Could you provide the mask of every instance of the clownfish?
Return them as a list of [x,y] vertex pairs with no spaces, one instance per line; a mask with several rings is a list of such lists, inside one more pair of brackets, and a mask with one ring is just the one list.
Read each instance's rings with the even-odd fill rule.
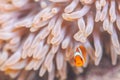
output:
[[78,47],[77,47],[74,53],[74,58],[75,66],[77,67],[81,67],[85,64],[86,60],[86,48],[84,46],[80,46]]

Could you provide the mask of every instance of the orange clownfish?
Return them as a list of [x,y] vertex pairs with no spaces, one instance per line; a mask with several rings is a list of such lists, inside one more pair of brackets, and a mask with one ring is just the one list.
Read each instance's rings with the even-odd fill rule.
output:
[[75,66],[80,67],[81,67],[85,64],[86,60],[86,50],[84,46],[80,46],[78,47],[77,47],[74,54],[74,58]]

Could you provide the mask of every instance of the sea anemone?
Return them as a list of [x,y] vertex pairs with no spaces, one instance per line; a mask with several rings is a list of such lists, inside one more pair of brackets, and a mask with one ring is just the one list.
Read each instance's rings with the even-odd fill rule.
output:
[[[0,0],[0,72],[0,77],[2,80],[11,79],[8,77],[4,77],[5,74],[9,75],[12,79],[19,80],[39,80],[37,79],[44,80],[71,80],[69,79],[76,80],[74,79],[81,80],[98,80],[102,79],[109,80],[120,80],[120,62],[119,58],[120,52],[120,37],[119,39],[120,33],[120,0]],[[76,67],[73,59],[75,47],[81,45],[85,47],[87,56],[86,57],[86,63],[81,67]]]

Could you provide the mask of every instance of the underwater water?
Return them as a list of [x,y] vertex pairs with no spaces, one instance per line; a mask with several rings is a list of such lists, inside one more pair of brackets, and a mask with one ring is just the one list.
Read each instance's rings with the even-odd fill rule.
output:
[[0,0],[0,80],[102,80],[119,80],[120,78],[120,0]]

